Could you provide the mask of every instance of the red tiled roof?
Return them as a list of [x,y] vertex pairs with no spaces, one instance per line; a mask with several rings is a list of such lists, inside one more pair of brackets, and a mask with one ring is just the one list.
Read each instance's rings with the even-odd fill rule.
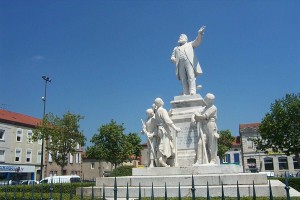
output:
[[258,128],[260,124],[261,123],[251,123],[247,124],[240,124],[239,127],[240,130],[247,128]]
[[9,124],[18,124],[26,126],[35,126],[40,122],[43,120],[37,118],[26,115],[13,112],[5,110],[1,110],[0,108],[0,120],[1,122],[5,122]]
[[236,136],[235,139],[236,140],[232,142],[232,145],[235,146],[240,146],[241,145],[240,140],[240,136]]

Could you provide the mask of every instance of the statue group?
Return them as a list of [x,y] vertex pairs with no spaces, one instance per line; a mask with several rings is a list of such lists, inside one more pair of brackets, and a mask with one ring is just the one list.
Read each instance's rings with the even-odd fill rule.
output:
[[147,121],[143,125],[142,133],[146,134],[148,142],[148,167],[171,167],[167,163],[167,161],[171,156],[175,154],[175,147],[173,141],[173,137],[171,133],[171,129],[173,129],[177,132],[181,132],[181,129],[175,126],[172,120],[171,120],[167,111],[164,107],[164,101],[160,98],[156,98],[153,105],[151,109],[146,110],[147,117]]
[[[146,112],[147,118],[145,122],[143,121],[142,133],[146,135],[148,148],[147,165],[149,168],[156,167],[167,167],[174,166],[174,162],[169,161],[176,159],[176,143],[173,138],[180,134],[186,134],[173,122],[169,113],[164,107],[164,101],[160,98],[156,98],[151,108],[147,109]],[[205,164],[217,164],[217,141],[219,137],[217,130],[216,119],[217,121],[217,109],[214,103],[215,96],[209,92],[203,100],[203,106],[197,106],[190,114],[190,127],[197,127],[197,144],[194,162],[193,166],[199,166]],[[202,70],[199,63],[194,50],[202,41],[205,29],[203,25],[199,30],[196,39],[189,43],[186,34],[181,34],[178,41],[179,45],[174,48],[170,61],[176,64],[176,74],[178,79],[181,80],[183,90],[182,92],[182,96],[192,96],[196,94],[196,89],[201,87],[196,86],[196,76],[202,74]]]

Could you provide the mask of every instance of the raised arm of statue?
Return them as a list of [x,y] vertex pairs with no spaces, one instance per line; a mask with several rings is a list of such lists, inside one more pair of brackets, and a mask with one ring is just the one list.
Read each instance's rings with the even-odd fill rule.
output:
[[206,28],[206,26],[203,26],[198,30],[198,34],[195,40],[191,42],[193,43],[192,44],[193,48],[196,48],[198,45],[199,47],[199,45],[202,41],[202,39],[204,32]]

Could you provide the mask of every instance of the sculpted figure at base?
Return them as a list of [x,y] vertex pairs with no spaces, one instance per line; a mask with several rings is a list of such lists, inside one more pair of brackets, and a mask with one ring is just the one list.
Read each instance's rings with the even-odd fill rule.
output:
[[[197,156],[197,161],[195,165],[199,164],[203,164],[202,158],[204,158],[200,155],[203,155],[205,151],[206,151],[208,162],[211,164],[216,164],[217,158],[217,139],[219,138],[219,134],[217,132],[217,127],[216,123],[217,115],[217,108],[214,104],[215,95],[208,93],[204,99],[204,101],[206,105],[204,108],[197,111],[193,114],[191,120],[193,124],[196,124],[196,122],[199,122],[199,133],[204,135],[204,137],[199,137],[198,147]],[[201,152],[198,152],[200,148]],[[206,148],[203,147],[205,146]]]
[[142,133],[146,134],[147,140],[148,153],[147,158],[147,162],[148,160],[147,166],[151,168],[152,167],[158,166],[156,154],[157,154],[157,125],[155,121],[154,114],[154,110],[152,109],[147,109],[146,111],[147,119],[145,123],[142,121],[143,126],[142,129]]
[[176,74],[178,79],[181,80],[183,88],[183,95],[192,95],[196,93],[196,76],[202,74],[202,70],[198,61],[195,54],[194,49],[201,43],[203,35],[205,30],[205,26],[202,26],[199,30],[197,36],[195,40],[191,42],[188,42],[188,38],[185,34],[181,34],[178,41],[179,45],[179,46],[175,47],[172,54],[171,58],[171,62],[175,63],[176,65]]
[[155,106],[155,120],[157,124],[157,134],[159,139],[158,140],[158,147],[157,156],[160,166],[165,167],[169,167],[171,166],[167,164],[167,159],[171,157],[175,152],[175,147],[173,143],[173,140],[171,132],[171,128],[180,133],[181,129],[175,126],[173,122],[170,118],[166,109],[163,108],[164,103],[162,99],[160,98],[156,98],[154,102]]

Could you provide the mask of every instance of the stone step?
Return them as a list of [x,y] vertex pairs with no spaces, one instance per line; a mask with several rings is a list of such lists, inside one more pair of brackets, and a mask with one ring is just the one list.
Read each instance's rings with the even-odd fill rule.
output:
[[[223,185],[236,185],[238,181],[239,185],[250,185],[254,183],[256,185],[264,185],[268,184],[268,182],[266,174],[252,173],[239,173],[237,174],[219,174],[197,175],[193,175],[194,181],[195,186],[206,186],[208,182],[208,184],[212,186],[220,186],[223,182]],[[116,179],[118,187],[126,187],[127,183],[131,187],[138,187],[139,185],[147,187],[151,187],[152,183],[156,187],[162,187],[166,185],[169,186],[173,186],[177,187],[180,183],[181,186],[192,186],[192,175],[173,175],[171,176],[135,176],[117,177]],[[100,177],[96,179],[96,186],[101,187],[104,185],[108,187],[113,187],[115,182],[115,177]]]
[[204,165],[188,167],[164,167],[144,168],[133,168],[132,171],[132,175],[135,176],[159,176],[180,175],[198,175],[219,174],[231,174],[242,173],[242,167],[238,165],[222,165],[206,164]]
[[[284,184],[277,180],[271,180],[272,190],[274,197],[285,197],[286,193]],[[249,197],[253,196],[253,185],[251,184],[249,185],[239,185],[239,192],[241,197]],[[237,197],[237,185],[224,185],[224,195],[228,197]],[[264,185],[255,185],[256,196],[269,196],[269,185],[268,184]],[[211,197],[220,197],[222,190],[221,186],[213,186],[209,185],[209,192]],[[195,186],[195,193],[196,197],[206,197],[207,193],[207,186]],[[191,183],[189,186],[180,185],[181,191],[181,197],[192,197],[191,187]],[[178,186],[167,186],[167,197],[178,197]],[[165,187],[153,186],[154,197],[165,197]],[[139,192],[139,187],[134,187],[130,186],[129,188],[128,186],[129,196],[131,199],[138,198]],[[141,186],[141,197],[151,197],[152,186]],[[125,198],[127,191],[127,187],[122,186],[118,186],[117,193],[118,199]],[[107,198],[114,198],[114,187],[109,186],[105,186],[105,193]],[[98,197],[102,197],[103,193],[103,187],[94,187],[94,196]],[[83,192],[84,196],[91,196],[92,191],[92,187],[84,187]],[[300,197],[300,193],[292,188],[290,190],[290,197]],[[79,196],[82,188],[77,188],[76,192]]]

